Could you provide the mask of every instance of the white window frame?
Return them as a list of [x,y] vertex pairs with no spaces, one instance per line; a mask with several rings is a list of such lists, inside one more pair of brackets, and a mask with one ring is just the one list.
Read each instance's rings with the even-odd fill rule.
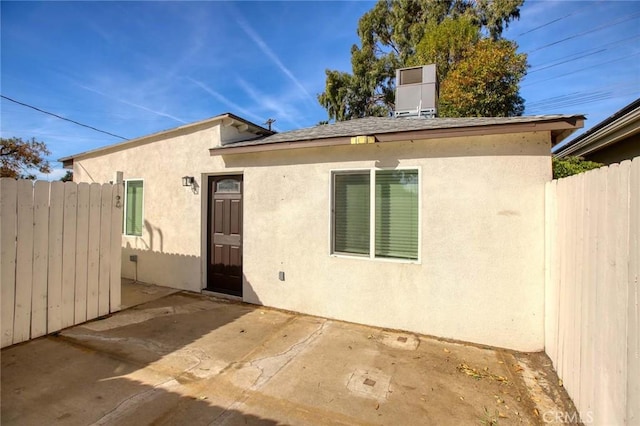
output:
[[[331,169],[330,186],[330,199],[329,242],[329,250],[330,256],[338,258],[360,259],[373,261],[399,263],[421,264],[422,234],[422,174],[421,167],[417,166],[404,166],[392,168],[357,168],[335,169]],[[418,172],[418,242],[417,259],[384,258],[375,256],[375,214],[376,208],[375,201],[375,175],[376,171],[385,171],[388,170],[414,170]],[[334,241],[335,217],[334,213],[335,193],[335,176],[338,174],[361,173],[367,171],[370,173],[370,228],[369,255],[353,254],[340,252],[336,252],[334,248]]]
[[[124,179],[124,192],[123,196],[124,200],[123,204],[122,227],[122,235],[127,237],[140,238],[144,232],[145,203],[145,188],[146,186],[143,178],[132,178],[130,179]],[[141,215],[142,227],[141,235],[129,234],[126,233],[126,223],[127,201],[127,187],[129,182],[142,182],[143,186],[142,201],[142,211]]]

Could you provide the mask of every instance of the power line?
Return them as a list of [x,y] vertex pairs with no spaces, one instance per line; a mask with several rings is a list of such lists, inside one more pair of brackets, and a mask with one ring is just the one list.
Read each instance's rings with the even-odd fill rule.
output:
[[636,13],[622,19],[610,21],[598,27],[587,30],[570,36],[560,40],[555,41],[531,50],[528,52],[529,54],[561,43],[578,37],[593,33],[602,29],[617,25],[640,16],[640,13]]
[[528,75],[535,72],[550,68],[569,62],[586,57],[590,56],[610,50],[611,47],[618,46],[629,43],[631,41],[640,38],[640,35],[619,40],[609,43],[605,44],[594,49],[590,49],[580,52],[575,53],[569,56],[565,56],[562,61],[556,62],[548,62],[541,64],[527,72]]
[[574,107],[579,105],[590,104],[596,103],[599,104],[604,100],[626,97],[636,92],[629,92],[631,93],[620,94],[616,94],[610,93],[610,94],[595,98],[572,103],[573,104],[556,105],[548,107],[535,107],[531,108],[526,105],[526,114],[534,114],[547,111],[551,109],[556,109]]
[[516,36],[519,37],[535,31],[537,30],[545,27],[561,20],[571,16],[575,14],[574,13],[570,13],[570,14],[564,16],[553,20],[534,28],[519,34]]
[[84,124],[68,118],[43,110],[39,108],[16,100],[1,94],[0,95],[2,98],[15,103],[35,110],[42,113],[50,115],[55,117],[72,123],[86,128],[115,137],[125,140],[129,139],[94,127],[89,125]]
[[534,85],[543,82],[560,78],[569,75],[581,72],[585,70],[612,63],[628,59],[632,57],[640,54],[640,52],[633,54],[611,60],[603,62],[590,66],[581,68],[577,70],[555,76],[546,79],[540,80],[522,85],[521,87],[525,87]]
[[589,53],[569,59],[555,63],[545,66],[539,67],[527,72],[527,75],[560,65],[566,63],[575,61],[575,60],[594,55],[600,53],[604,52],[608,49],[601,49],[594,52]]
[[544,99],[524,104],[528,114],[546,110],[573,107],[579,105],[589,104],[609,99],[628,96],[632,94],[640,92],[635,84],[618,84],[604,87],[600,90],[591,92],[574,92],[567,94]]
[[550,102],[546,104],[542,103],[535,105],[524,105],[528,111],[545,110],[564,108],[572,107],[574,106],[592,103],[598,101],[600,101],[614,97],[613,92],[594,92],[592,93],[588,93],[572,98],[568,98],[563,101]]

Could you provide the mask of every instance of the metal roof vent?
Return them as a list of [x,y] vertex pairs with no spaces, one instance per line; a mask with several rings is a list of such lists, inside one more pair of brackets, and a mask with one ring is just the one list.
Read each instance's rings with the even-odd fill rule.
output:
[[394,117],[423,117],[432,118],[436,117],[437,112],[436,108],[438,93],[438,88],[436,76],[436,64],[423,65],[425,66],[396,69],[396,87],[395,106]]

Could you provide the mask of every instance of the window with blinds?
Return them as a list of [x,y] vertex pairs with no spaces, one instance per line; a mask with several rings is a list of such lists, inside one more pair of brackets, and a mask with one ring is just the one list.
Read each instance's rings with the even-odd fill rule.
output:
[[375,257],[399,258],[416,260],[418,253],[418,175],[417,170],[387,170],[375,172]]
[[364,255],[369,255],[370,251],[370,173],[354,173],[336,174],[334,178],[334,252]]
[[[414,260],[418,260],[418,248],[419,222],[418,217],[419,189],[417,169],[400,169],[345,172],[335,172],[333,178],[333,253],[348,254],[370,257]],[[373,220],[374,225],[372,230],[371,224]]]
[[143,218],[143,180],[127,180],[125,183],[125,197],[124,220],[124,227],[125,235],[134,236],[142,236]]

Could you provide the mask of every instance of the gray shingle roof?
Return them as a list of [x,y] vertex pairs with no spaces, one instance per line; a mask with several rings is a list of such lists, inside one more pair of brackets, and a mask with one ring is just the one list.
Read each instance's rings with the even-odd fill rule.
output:
[[249,146],[286,142],[303,141],[342,137],[426,130],[462,128],[552,121],[562,119],[570,119],[583,116],[569,115],[544,115],[542,116],[501,117],[440,118],[417,118],[369,117],[300,129],[279,133],[262,138],[228,144],[218,148]]

